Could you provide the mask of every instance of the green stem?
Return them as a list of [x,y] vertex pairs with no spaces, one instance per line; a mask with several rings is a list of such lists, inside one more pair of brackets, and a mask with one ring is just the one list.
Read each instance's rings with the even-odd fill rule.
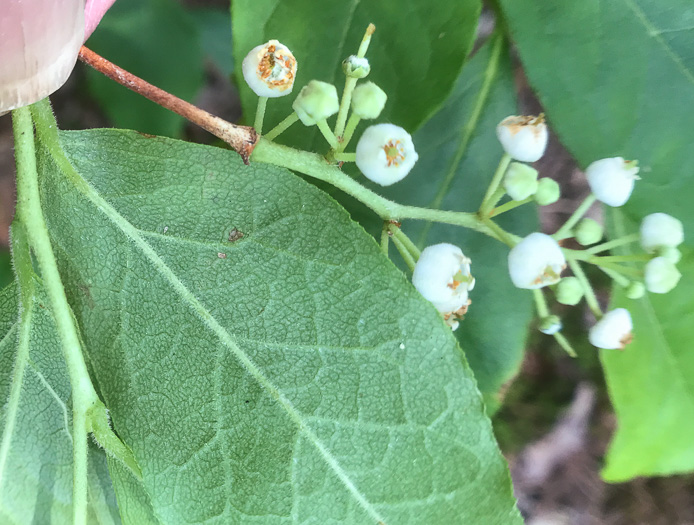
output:
[[13,121],[17,167],[17,217],[26,229],[29,244],[35,255],[49,301],[64,355],[71,384],[73,415],[73,525],[85,525],[87,518],[87,476],[88,472],[87,411],[99,401],[89,376],[80,345],[78,333],[65,293],[52,248],[41,205],[36,160],[33,126],[29,107],[13,110]]
[[389,256],[389,241],[390,237],[389,232],[389,221],[384,221],[381,232],[380,247],[383,254],[387,257]]
[[416,262],[403,242],[394,235],[392,238],[394,244],[404,260],[411,272],[413,272],[415,267]]
[[601,244],[585,249],[584,252],[588,254],[595,254],[600,252],[607,251],[613,248],[618,247],[635,242],[640,241],[640,236],[637,232],[633,234],[628,235],[615,239],[611,240]]
[[577,277],[583,288],[587,304],[597,319],[601,318],[603,314],[600,308],[599,303],[593,289],[581,267],[579,262],[569,259],[568,263],[575,276]]
[[626,277],[620,273],[616,271],[609,268],[603,266],[599,266],[600,270],[602,271],[618,284],[625,288],[631,284],[631,281]]
[[429,209],[399,204],[384,198],[363,186],[334,166],[326,162],[325,158],[317,154],[301,151],[268,141],[262,137],[253,151],[252,160],[284,167],[328,183],[362,202],[384,220],[414,219],[449,224],[471,229],[501,241],[499,234],[501,233],[507,238],[517,242],[518,237],[506,232],[498,226],[493,229],[475,214],[471,213]]
[[356,160],[356,153],[341,153],[337,152],[333,154],[333,156],[334,160],[342,162],[355,162]]
[[637,254],[623,255],[607,256],[593,257],[590,259],[594,264],[598,265],[602,262],[616,263],[619,262],[637,262],[648,261],[652,259],[654,255],[642,253]]
[[590,193],[583,202],[574,212],[565,223],[552,237],[556,240],[561,240],[572,236],[571,230],[575,225],[583,216],[593,204],[596,200],[595,194]]
[[541,289],[534,289],[532,290],[537,312],[540,319],[542,319],[549,316],[549,309],[546,300],[543,293]]
[[390,223],[389,225],[389,229],[392,233],[394,238],[399,240],[405,247],[411,255],[416,262],[419,258],[421,254],[420,250],[417,247],[405,233],[399,227],[394,224]]
[[575,358],[577,354],[569,342],[564,335],[558,332],[553,335],[558,344],[566,351],[568,355]]
[[338,142],[335,136],[332,131],[329,127],[325,118],[321,120],[317,121],[316,125],[321,132],[324,137],[333,150],[336,150],[338,146]]
[[510,201],[493,209],[488,218],[492,218],[523,205],[527,203],[531,202],[535,199],[532,196],[520,201]]
[[296,113],[297,112],[292,112],[276,126],[266,134],[265,133],[264,138],[268,140],[273,140],[287,129],[292,125],[300,119]]
[[88,428],[93,434],[97,442],[103,447],[107,454],[119,460],[140,480],[142,480],[142,474],[140,469],[131,450],[117,437],[111,428],[108,413],[105,406],[100,402],[89,411],[87,420]]
[[349,118],[347,122],[346,128],[343,136],[338,148],[338,153],[344,151],[344,150],[351,140],[355,130],[361,120],[361,119],[356,113],[352,113]]
[[504,243],[510,247],[514,247],[517,243],[517,239],[514,239],[509,233],[504,230],[496,223],[490,219],[486,218],[487,219],[483,219],[483,223],[489,227],[496,235],[497,239]]
[[586,261],[600,268],[606,268],[619,273],[635,279],[639,279],[643,277],[643,272],[635,268],[624,266],[617,263],[613,263],[601,260],[601,258],[594,259],[590,259]]
[[345,84],[337,117],[334,134],[338,137],[342,137],[344,134],[348,111],[351,104],[352,94],[357,83],[358,79],[353,77],[346,77]]
[[262,130],[268,97],[259,97],[254,124],[254,128],[258,134],[262,134]]
[[484,217],[488,217],[494,204],[490,204],[495,195],[496,195],[505,173],[512,159],[507,153],[504,153],[494,174],[491,182],[481,203],[479,210],[479,214]]

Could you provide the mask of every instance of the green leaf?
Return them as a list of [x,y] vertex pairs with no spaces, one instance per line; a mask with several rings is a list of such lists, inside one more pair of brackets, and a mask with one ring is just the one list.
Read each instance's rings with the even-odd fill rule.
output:
[[226,75],[231,75],[234,68],[233,60],[230,46],[231,44],[231,24],[230,13],[228,9],[205,8],[190,9],[190,15],[197,25],[201,38],[202,49],[210,60],[218,67],[220,71]]
[[[511,64],[502,39],[496,37],[477,52],[465,67],[443,107],[414,136],[413,140],[420,157],[412,172],[401,182],[381,192],[397,202],[440,209],[475,211],[479,206],[503,151],[495,135],[496,123],[517,111]],[[403,224],[403,230],[421,247],[442,242],[457,244],[472,261],[472,272],[476,279],[476,286],[470,294],[472,304],[456,334],[470,364],[490,410],[494,411],[500,402],[497,395],[502,385],[516,374],[522,359],[528,325],[533,311],[531,294],[513,287],[508,274],[506,258],[509,249],[497,241],[478,233],[451,226],[413,222]],[[536,212],[532,204],[499,217],[501,225],[522,236],[537,228]]]
[[11,258],[8,250],[0,249],[0,289],[3,288],[12,282],[13,278],[11,263]]
[[[191,101],[203,82],[203,56],[198,28],[193,18],[175,0],[119,0],[109,11],[87,44],[93,50],[121,67],[155,85],[185,100]],[[92,97],[97,100],[112,123],[117,126],[131,128],[146,133],[179,136],[185,123],[184,119],[114,82],[92,69],[87,70],[88,87]]]
[[[480,8],[480,0],[458,0],[454,2],[407,0],[396,2],[381,2],[337,1],[317,3],[312,0],[237,0],[232,3],[232,16],[235,63],[240,64],[251,48],[276,38],[292,51],[298,61],[297,80],[292,95],[268,101],[265,130],[269,130],[291,112],[291,104],[299,90],[311,80],[315,79],[335,84],[340,93],[345,83],[341,63],[347,57],[356,53],[369,22],[377,25],[367,55],[371,65],[371,73],[368,78],[385,90],[389,98],[380,120],[392,122],[413,132],[435,110],[450,91],[474,40]],[[240,88],[243,111],[247,122],[253,122],[258,98],[247,86],[239,71],[237,80]],[[298,122],[287,132],[288,142],[283,134],[282,142],[302,145],[306,149],[316,135],[315,127],[307,130]],[[321,151],[328,150],[324,143],[316,142]]]
[[[72,455],[70,385],[53,319],[45,305],[46,301],[40,282],[33,276],[27,251],[22,264],[27,269],[23,295],[22,319],[19,318],[18,288],[14,283],[0,293],[0,397],[2,404],[0,411],[0,521],[7,525],[34,523],[66,524],[72,522]],[[92,445],[89,452],[89,465],[88,492],[90,501],[88,518],[90,523],[111,524],[121,523],[103,451]]]
[[[685,277],[679,286],[666,295],[650,294],[637,301],[630,301],[618,288],[613,301],[615,307],[625,307],[630,311],[634,325],[634,340],[623,352],[601,351],[600,356],[619,423],[608,453],[603,476],[609,481],[619,482],[643,475],[666,475],[691,471],[694,467],[694,450],[691,445],[694,438],[694,357],[691,351],[691,342],[694,305],[691,278],[694,273],[694,253],[688,246],[678,267]],[[619,214],[615,213],[615,232],[626,231],[634,226],[624,224]]]
[[[537,91],[554,130],[583,167],[602,157],[620,156],[638,159],[643,171],[631,199],[624,207],[611,211],[613,223],[624,225],[621,231],[632,233],[643,216],[656,211],[666,212],[682,220],[686,231],[694,231],[694,209],[689,203],[692,187],[691,123],[694,119],[694,53],[690,44],[694,30],[691,23],[692,9],[690,0],[676,0],[665,3],[649,0],[623,0],[616,2],[544,2],[540,0],[500,0],[506,20],[517,45],[530,82]],[[682,336],[691,330],[686,283],[691,265],[685,261],[681,269],[684,275],[682,288],[662,297],[650,296],[638,302],[625,302],[618,292],[614,302],[630,309],[634,317],[636,340],[623,354],[602,356],[611,396],[618,416],[618,433],[610,449],[605,477],[617,481],[640,475],[664,474],[694,469],[694,458],[687,443],[694,441],[694,428],[691,424],[691,384],[694,377],[694,364],[687,359],[688,339]],[[688,236],[686,243],[694,246],[694,237]]]
[[[377,246],[329,197],[284,169],[260,164],[245,167],[234,152],[120,131],[92,131],[60,135],[74,171],[55,150],[61,170],[45,151],[41,161],[46,213],[70,299],[83,334],[99,388],[111,413],[114,428],[135,453],[155,516],[163,523],[286,523],[299,521],[309,523],[522,523],[513,502],[507,468],[499,452],[473,378],[454,339],[437,313],[380,253]],[[127,501],[132,484],[116,482],[120,502]],[[148,505],[134,487],[140,511]]]

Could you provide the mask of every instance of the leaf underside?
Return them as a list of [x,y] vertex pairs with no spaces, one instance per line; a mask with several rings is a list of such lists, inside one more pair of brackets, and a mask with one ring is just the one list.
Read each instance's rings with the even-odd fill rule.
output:
[[109,407],[115,430],[132,449],[144,473],[141,487],[121,467],[110,466],[125,523],[429,523],[521,523],[513,501],[507,468],[499,452],[474,381],[456,342],[436,311],[413,290],[402,274],[380,254],[376,244],[326,195],[285,170],[263,165],[244,166],[234,153],[125,131],[63,132],[63,146],[76,170],[60,171],[46,150],[39,157],[45,211],[66,290],[85,342],[97,387]]

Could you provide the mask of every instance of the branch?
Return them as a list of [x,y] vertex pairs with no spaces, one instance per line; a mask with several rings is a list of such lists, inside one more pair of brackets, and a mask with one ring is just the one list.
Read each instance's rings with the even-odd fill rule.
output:
[[117,66],[84,46],[81,47],[78,57],[81,61],[123,86],[139,94],[161,106],[179,115],[209,132],[229,144],[234,150],[240,154],[245,164],[249,164],[249,158],[259,138],[255,130],[251,127],[234,125],[199,108],[149,83]]

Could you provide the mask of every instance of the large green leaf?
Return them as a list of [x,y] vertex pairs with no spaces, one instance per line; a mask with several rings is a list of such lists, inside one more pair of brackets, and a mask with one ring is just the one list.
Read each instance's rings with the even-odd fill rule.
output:
[[[501,0],[506,21],[516,42],[530,82],[537,91],[555,132],[583,166],[601,157],[618,156],[640,159],[642,176],[629,203],[613,213],[615,224],[624,224],[622,231],[633,232],[642,216],[657,211],[668,212],[684,221],[686,231],[694,231],[694,208],[688,202],[693,193],[691,123],[694,119],[694,49],[691,45],[694,5],[688,0],[661,2],[653,0],[623,0],[611,2],[587,2],[527,0]],[[619,430],[609,452],[605,474],[610,480],[624,479],[638,475],[663,474],[694,469],[691,386],[694,376],[694,362],[686,357],[691,324],[688,294],[691,264],[684,261],[684,287],[663,297],[650,296],[634,304],[617,297],[615,302],[631,309],[635,319],[636,342],[620,355],[605,355],[603,360],[612,397],[619,420]],[[692,247],[694,237],[689,236],[685,243]]]
[[[310,0],[237,0],[232,3],[232,18],[235,61],[238,65],[252,48],[271,39],[277,39],[291,49],[298,61],[297,79],[293,94],[279,99],[271,99],[268,103],[265,129],[269,129],[291,112],[291,103],[299,89],[313,79],[332,83],[341,91],[345,82],[341,64],[344,58],[356,53],[368,23],[374,23],[377,28],[367,55],[372,67],[368,78],[384,89],[389,97],[382,119],[413,130],[437,108],[450,90],[473,42],[480,8],[480,0],[458,0],[454,2],[443,2],[415,0],[393,0],[362,2],[357,0],[321,2]],[[252,123],[258,100],[239,74],[238,79],[245,118]],[[307,147],[315,135],[315,127],[307,130],[299,122],[288,133],[291,143]]]
[[[53,319],[48,309],[41,284],[33,274],[28,252],[16,255],[15,265],[23,276],[21,318],[19,314],[18,288],[15,283],[0,293],[0,398],[2,402],[0,410],[0,523],[11,525],[21,525],[32,523],[69,524],[72,518],[72,418],[70,402],[70,385]],[[103,451],[92,445],[89,452],[89,522],[106,525],[120,523],[116,502]]]
[[[477,52],[458,79],[451,94],[442,107],[415,135],[413,139],[420,158],[411,174],[401,182],[384,190],[385,195],[399,202],[442,209],[473,211],[478,208],[503,151],[495,135],[496,124],[505,117],[517,112],[511,65],[502,39],[497,37]],[[506,257],[508,249],[497,241],[478,233],[453,226],[408,222],[402,227],[421,247],[445,241],[460,246],[471,259],[477,287],[471,292],[472,305],[456,333],[490,409],[494,411],[500,402],[496,396],[502,385],[516,373],[522,358],[527,328],[532,315],[532,295],[514,287],[508,275]],[[538,228],[534,206],[529,205],[500,218],[503,225],[521,236]]]
[[376,244],[329,197],[285,170],[261,164],[244,167],[236,153],[120,131],[62,133],[63,144],[75,169],[57,166],[45,151],[41,163],[45,209],[67,291],[81,329],[100,390],[110,410],[115,429],[133,451],[141,467],[149,503],[138,487],[113,469],[120,501],[136,501],[130,523],[147,513],[150,502],[158,520],[168,523],[521,523],[514,505],[507,468],[497,448],[475,381],[455,341],[434,308],[416,293],[397,269],[381,255]]
[[[666,295],[650,294],[637,301],[628,300],[620,290],[613,299],[614,305],[629,309],[634,323],[634,340],[624,352],[602,351],[601,357],[619,424],[607,457],[607,464],[602,476],[611,481],[622,481],[641,475],[663,475],[691,471],[694,467],[694,356],[691,351],[692,331],[694,324],[694,300],[691,278],[694,273],[694,253],[687,247],[679,268],[687,280]],[[632,230],[634,225],[626,225],[620,214],[615,213],[615,231],[619,233]]]
[[[191,100],[202,85],[203,77],[203,56],[197,22],[174,0],[119,0],[109,11],[87,44],[90,48],[123,68],[157,86],[186,100]],[[90,69],[86,72],[90,95],[97,100],[113,124],[120,127],[130,128],[147,133],[179,136],[185,123],[184,119],[105,77],[100,73]]]

